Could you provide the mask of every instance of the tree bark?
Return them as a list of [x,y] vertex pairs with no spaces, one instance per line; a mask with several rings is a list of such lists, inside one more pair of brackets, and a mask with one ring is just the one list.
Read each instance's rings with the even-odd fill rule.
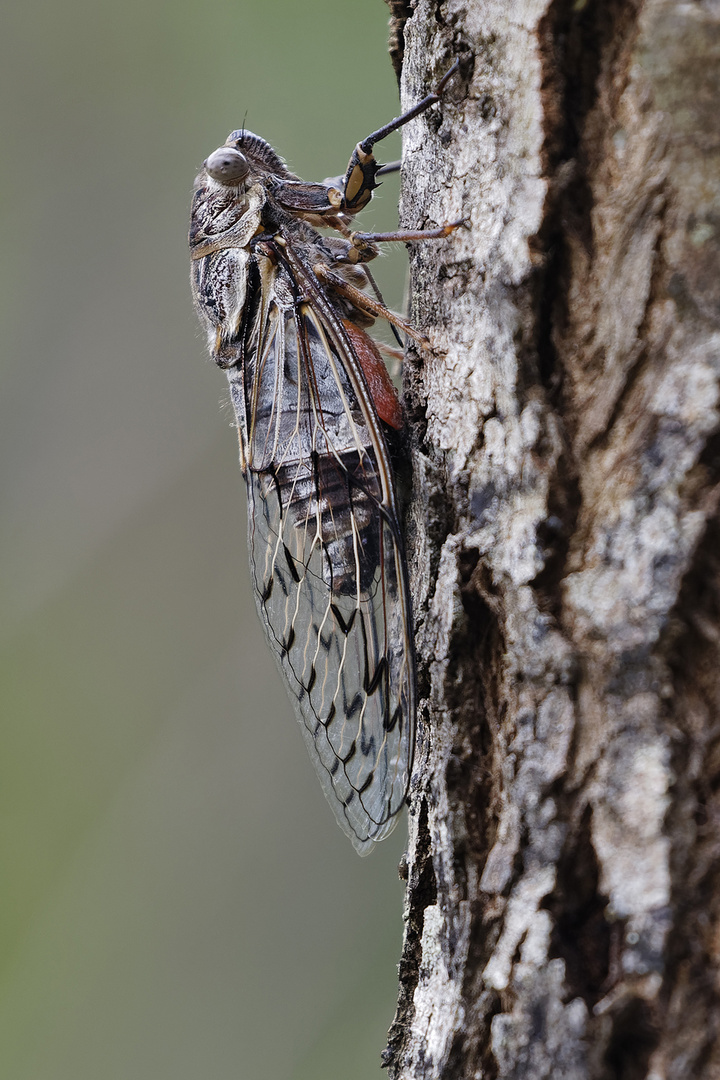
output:
[[412,0],[393,0],[394,49],[405,108],[420,99],[459,56],[462,68],[442,104],[409,125],[405,132],[402,223],[416,229],[466,217],[468,226],[440,244],[413,245],[412,320],[432,338],[432,351],[410,353],[405,366],[405,398],[413,434],[414,482],[408,537],[419,665],[419,735],[411,793],[406,924],[398,1009],[384,1059],[393,1080],[482,1078],[672,1080],[720,1077],[720,411],[720,8],[716,0]]

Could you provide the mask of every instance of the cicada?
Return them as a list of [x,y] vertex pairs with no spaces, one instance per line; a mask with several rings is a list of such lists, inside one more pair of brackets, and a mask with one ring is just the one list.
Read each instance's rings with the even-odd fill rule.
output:
[[402,427],[402,409],[375,342],[365,330],[380,315],[423,344],[422,335],[385,308],[365,264],[378,254],[378,241],[447,237],[454,224],[436,230],[379,234],[352,232],[352,218],[369,203],[381,169],[373,154],[373,145],[438,101],[457,64],[422,102],[357,144],[343,178],[310,184],[293,175],[268,143],[245,129],[233,131],[223,146],[211,153],[196,180],[189,236],[194,300],[215,362],[226,371],[239,434],[241,467],[247,484],[250,567],[260,619],[283,676],[324,791],[340,825],[361,855],[392,831],[406,797],[414,750],[415,670],[410,599],[397,496],[386,434]]

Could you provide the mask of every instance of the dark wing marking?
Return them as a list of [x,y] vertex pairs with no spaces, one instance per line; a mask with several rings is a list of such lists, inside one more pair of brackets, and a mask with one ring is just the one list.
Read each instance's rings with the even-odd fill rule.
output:
[[228,372],[232,399],[238,418],[248,492],[250,561],[260,617],[294,702],[308,748],[338,822],[362,855],[392,830],[406,795],[413,752],[414,726],[414,671],[407,586],[387,452],[358,363],[332,309],[321,296],[293,303],[288,291],[306,267],[282,264],[271,275],[262,270],[244,345],[242,366]]

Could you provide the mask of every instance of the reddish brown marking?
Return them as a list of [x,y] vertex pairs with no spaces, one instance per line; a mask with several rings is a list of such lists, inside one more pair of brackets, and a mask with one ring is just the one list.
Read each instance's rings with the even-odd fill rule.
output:
[[383,421],[397,430],[401,429],[403,425],[402,412],[397,393],[376,345],[372,338],[356,325],[347,320],[343,320],[344,327],[360,363],[378,414]]

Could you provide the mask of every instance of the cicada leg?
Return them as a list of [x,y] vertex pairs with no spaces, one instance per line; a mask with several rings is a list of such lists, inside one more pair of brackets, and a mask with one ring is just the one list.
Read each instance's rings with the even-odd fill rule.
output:
[[[457,60],[439,82],[436,88],[411,109],[374,132],[357,144],[350,159],[343,182],[344,211],[352,215],[363,209],[368,203],[376,186],[376,177],[384,168],[377,163],[373,153],[373,148],[376,143],[381,141],[440,100],[447,84],[459,69],[461,63]],[[385,167],[385,171],[396,171],[389,168]]]
[[337,231],[343,231],[345,241],[335,240],[334,257],[336,262],[354,265],[367,263],[375,259],[379,254],[378,243],[393,242],[407,242],[444,239],[455,230],[466,223],[464,219],[433,229],[404,230],[400,229],[382,233],[351,231],[343,227]]
[[453,231],[466,223],[464,219],[433,229],[407,230],[398,229],[391,232],[379,233],[351,232],[350,237],[352,247],[357,253],[356,258],[349,258],[348,261],[361,263],[375,258],[378,252],[375,244],[389,242],[405,242],[420,241],[447,238]]
[[436,229],[420,230],[397,230],[385,233],[375,233],[347,232],[347,247],[343,252],[336,255],[336,262],[354,265],[362,263],[369,284],[373,291],[381,309],[379,313],[390,323],[393,334],[398,344],[403,345],[395,327],[400,325],[388,310],[378,287],[366,264],[380,254],[376,244],[382,242],[410,242],[445,238],[466,222],[458,221]]
[[313,268],[316,277],[336,293],[348,300],[358,309],[375,317],[383,318],[393,326],[401,330],[423,347],[427,348],[430,344],[427,338],[423,335],[404,319],[388,309],[383,303],[369,296],[334,273],[323,263],[318,263]]

